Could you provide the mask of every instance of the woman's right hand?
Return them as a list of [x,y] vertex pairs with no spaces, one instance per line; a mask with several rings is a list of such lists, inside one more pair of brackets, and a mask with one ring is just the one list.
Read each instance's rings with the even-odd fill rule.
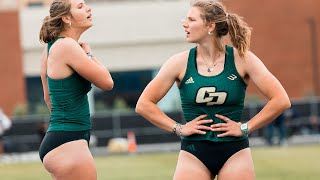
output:
[[213,121],[212,119],[208,119],[204,120],[202,120],[208,116],[206,115],[201,115],[196,118],[182,126],[181,132],[181,136],[189,136],[193,134],[201,134],[203,135],[207,133],[203,130],[211,131],[213,129],[209,126],[210,127],[203,125],[205,124],[212,123]]

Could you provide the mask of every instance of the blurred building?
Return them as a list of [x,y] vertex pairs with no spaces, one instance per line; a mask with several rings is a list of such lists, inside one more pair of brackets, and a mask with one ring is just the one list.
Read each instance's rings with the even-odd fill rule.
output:
[[[320,96],[320,76],[319,72],[320,52],[320,1],[314,0],[308,0],[304,1],[296,0],[284,0],[280,1],[276,0],[246,0],[232,1],[226,0],[224,1],[231,12],[236,12],[245,17],[246,22],[253,27],[251,49],[264,63],[268,68],[282,83],[291,98],[301,98],[312,95]],[[249,85],[249,92],[257,94],[258,90]]]
[[23,70],[23,52],[21,44],[20,31],[20,23],[19,19],[18,6],[16,1],[10,0],[0,0],[0,65],[0,108],[2,108],[6,114],[11,114],[13,109],[20,103],[25,103],[26,98],[25,81],[25,74]]
[[49,6],[50,4],[53,0],[18,0],[18,3],[19,9],[22,9],[34,6]]
[[[189,7],[189,2],[184,0],[117,0],[87,0],[86,2],[93,8],[94,27],[85,33],[82,40],[90,43],[96,56],[100,58],[116,78],[116,89],[113,93],[109,94],[96,90],[95,94],[96,99],[101,99],[105,102],[119,94],[132,105],[148,81],[152,79],[153,75],[169,57],[178,52],[186,50],[195,45],[186,43],[184,39],[184,31],[179,20],[185,17]],[[263,61],[268,68],[283,84],[291,98],[300,98],[313,94],[319,95],[319,57],[320,37],[319,33],[320,11],[320,1],[310,0],[285,0],[281,1],[275,0],[240,0],[236,1],[224,0],[229,12],[234,12],[244,17],[246,22],[253,27],[251,50]],[[40,55],[45,45],[39,44],[38,35],[43,18],[48,15],[48,0],[20,0],[19,4],[20,10],[20,32],[17,37],[21,36],[20,46],[22,50],[22,71],[26,82],[24,94],[28,102],[41,102],[43,97],[41,83],[39,76],[40,72]],[[261,97],[259,91],[253,86],[249,85],[248,97]],[[6,106],[9,101],[4,102],[0,102],[0,106]],[[17,68],[14,74],[21,74]],[[0,17],[1,22],[8,19]],[[135,92],[130,94],[131,88]],[[122,73],[127,73],[125,77]],[[0,79],[1,83],[5,81]],[[7,77],[2,76],[5,80]]]

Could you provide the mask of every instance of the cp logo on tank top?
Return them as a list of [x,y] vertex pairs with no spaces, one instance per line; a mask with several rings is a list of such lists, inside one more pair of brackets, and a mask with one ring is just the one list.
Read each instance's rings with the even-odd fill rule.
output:
[[206,103],[206,105],[218,105],[222,104],[226,101],[227,93],[225,92],[216,92],[216,87],[203,87],[198,90],[196,98],[196,103],[202,103],[200,104]]

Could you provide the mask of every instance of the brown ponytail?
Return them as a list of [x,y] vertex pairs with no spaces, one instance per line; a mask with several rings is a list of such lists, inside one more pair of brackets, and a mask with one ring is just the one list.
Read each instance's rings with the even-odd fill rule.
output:
[[65,26],[65,24],[62,19],[63,16],[70,14],[71,5],[70,0],[54,0],[51,5],[50,8],[49,13],[50,11],[50,16],[47,16],[44,18],[42,26],[40,30],[39,37],[40,42],[47,43],[58,37],[60,33],[64,30]]
[[49,32],[50,26],[50,17],[48,16],[47,15],[43,21],[42,27],[41,27],[39,36],[40,42],[48,43],[49,42],[54,38],[50,36],[50,30]]
[[231,41],[239,53],[240,57],[245,58],[246,53],[250,47],[251,29],[242,19],[242,18],[235,14],[230,14],[226,13],[226,9],[223,4],[216,1],[210,0],[196,0],[192,2],[192,7],[198,7],[203,11],[201,17],[207,24],[213,22],[215,23],[215,30],[214,34],[215,38],[215,42],[214,42],[216,46],[219,51],[224,51],[224,47],[222,37],[226,36],[229,32],[231,39]]
[[230,34],[231,41],[233,44],[237,49],[239,53],[240,57],[244,58],[246,54],[250,47],[251,29],[247,24],[247,23],[242,20],[242,18],[235,14],[229,14],[228,20],[229,28],[229,36]]

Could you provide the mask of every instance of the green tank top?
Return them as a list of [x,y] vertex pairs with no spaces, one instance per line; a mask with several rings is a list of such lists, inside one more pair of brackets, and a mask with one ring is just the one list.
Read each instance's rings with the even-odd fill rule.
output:
[[[49,126],[48,131],[78,131],[87,130],[91,129],[91,123],[90,116],[88,99],[87,94],[91,89],[91,83],[79,75],[79,74],[75,72],[68,77],[61,79],[51,79],[48,75],[47,77],[49,94],[51,103],[51,113],[50,122]],[[60,37],[48,43],[48,53],[49,50],[56,40],[64,37]]]
[[[187,68],[184,78],[183,78],[179,87],[181,102],[184,118],[188,122],[203,114],[207,114],[207,119],[212,119],[214,124],[224,122],[224,121],[215,117],[215,114],[221,114],[239,123],[243,111],[245,94],[247,85],[237,71],[234,62],[233,47],[226,46],[226,51],[224,69],[220,74],[213,76],[204,76],[198,73],[196,61],[196,47],[191,49],[189,53]],[[182,139],[193,140],[207,140],[219,142],[240,140],[245,138],[248,136],[238,137],[217,137],[219,132],[206,131],[208,132],[204,135],[195,134],[190,136],[182,137]],[[209,127],[212,124],[208,124]]]

